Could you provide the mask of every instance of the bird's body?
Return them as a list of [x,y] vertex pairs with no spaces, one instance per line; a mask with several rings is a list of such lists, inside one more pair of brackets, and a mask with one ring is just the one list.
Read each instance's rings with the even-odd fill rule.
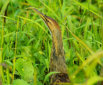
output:
[[62,39],[61,32],[60,28],[56,21],[48,17],[49,21],[52,25],[48,26],[50,25],[47,26],[52,30],[50,30],[52,35],[52,48],[50,60],[50,71],[55,71],[63,73],[67,73],[67,71],[65,61],[64,52]]
[[[33,8],[32,8],[39,16],[40,14],[40,16],[44,21],[48,27],[52,35],[52,48],[50,60],[50,72],[60,72],[56,74],[54,74],[51,76],[51,80],[49,81],[51,81],[51,85],[55,85],[53,84],[56,83],[70,82],[67,71],[67,69],[65,61],[64,52],[62,39],[61,32],[60,28],[57,22],[53,19],[39,12],[37,9]],[[56,85],[63,85],[65,84],[54,84]]]

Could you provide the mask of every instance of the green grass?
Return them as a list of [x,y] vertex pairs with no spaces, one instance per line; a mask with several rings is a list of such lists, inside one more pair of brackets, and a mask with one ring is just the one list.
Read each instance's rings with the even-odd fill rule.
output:
[[62,36],[63,40],[63,44],[65,52],[65,56],[68,70],[68,74],[70,77],[71,81],[73,85],[97,85],[98,80],[99,81],[103,81],[103,76],[100,76],[101,69],[103,65],[103,11],[103,0],[47,0],[0,0],[0,62],[2,65],[0,64],[0,80],[2,80],[3,85],[11,85],[9,84],[18,85],[49,85],[49,76],[56,72],[50,73],[49,72],[49,66],[50,56],[52,44],[52,39],[49,31],[47,27],[39,16],[31,10],[27,10],[28,6],[30,5],[36,8],[41,12],[49,16],[57,21],[61,28]]

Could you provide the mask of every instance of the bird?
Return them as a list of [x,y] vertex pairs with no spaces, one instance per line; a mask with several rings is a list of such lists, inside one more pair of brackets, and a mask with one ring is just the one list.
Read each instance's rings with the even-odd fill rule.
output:
[[65,85],[63,84],[61,83],[70,83],[70,79],[68,73],[65,59],[64,52],[62,37],[61,30],[59,24],[56,22],[57,21],[52,18],[46,15],[45,15],[39,11],[35,8],[33,7],[29,7],[29,9],[31,9],[39,15],[43,20],[47,26],[50,31],[52,38],[52,47],[50,59],[50,72],[59,72],[54,74],[50,77],[50,85]]

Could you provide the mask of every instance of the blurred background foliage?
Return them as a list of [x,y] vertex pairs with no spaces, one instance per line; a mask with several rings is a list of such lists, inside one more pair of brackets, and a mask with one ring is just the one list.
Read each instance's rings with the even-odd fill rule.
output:
[[52,44],[52,41],[50,33],[43,21],[38,15],[31,10],[27,10],[28,7],[31,6],[36,8],[43,13],[51,17],[56,20],[59,24],[61,28],[65,53],[65,56],[68,70],[68,74],[70,77],[71,81],[73,85],[99,85],[98,81],[103,81],[103,76],[101,76],[102,72],[101,69],[103,65],[103,58],[102,60],[103,54],[103,0],[0,0],[0,64],[0,76],[3,85],[11,85],[9,84],[18,85],[49,85],[49,78],[52,73],[49,73],[49,62]]

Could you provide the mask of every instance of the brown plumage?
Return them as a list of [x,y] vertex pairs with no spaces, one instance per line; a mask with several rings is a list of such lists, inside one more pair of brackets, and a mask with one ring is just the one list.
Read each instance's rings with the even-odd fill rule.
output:
[[[54,74],[51,76],[51,80],[49,81],[51,81],[51,85],[65,85],[63,84],[59,84],[60,83],[66,82],[64,83],[70,82],[67,72],[67,69],[65,61],[64,52],[62,39],[61,32],[60,28],[57,22],[53,19],[41,13],[36,9],[34,8],[30,8],[33,9],[39,16],[40,14],[40,16],[44,21],[48,27],[51,33],[52,37],[52,48],[50,62],[50,72],[56,71],[54,72],[60,72],[56,74]],[[55,83],[59,83],[57,84]]]

